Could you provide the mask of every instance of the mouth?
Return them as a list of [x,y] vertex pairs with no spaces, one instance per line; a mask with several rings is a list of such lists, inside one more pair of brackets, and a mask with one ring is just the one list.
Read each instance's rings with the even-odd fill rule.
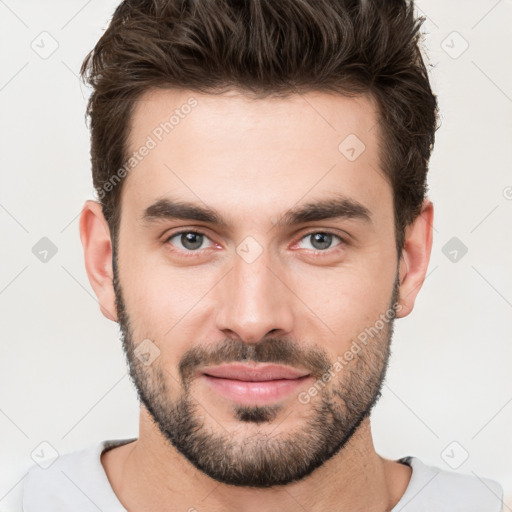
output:
[[273,402],[283,399],[313,378],[308,372],[285,366],[271,365],[265,365],[251,366],[239,364],[231,364],[214,367],[209,367],[202,370],[201,377],[212,391],[234,401],[245,403],[264,403]]

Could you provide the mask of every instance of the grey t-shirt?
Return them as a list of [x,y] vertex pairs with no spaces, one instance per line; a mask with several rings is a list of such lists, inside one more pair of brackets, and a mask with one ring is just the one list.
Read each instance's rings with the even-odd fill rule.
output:
[[[61,456],[51,465],[45,469],[36,466],[31,469],[24,481],[23,512],[95,512],[127,512],[113,491],[100,460],[102,451],[133,441],[134,439],[105,441],[85,449]],[[415,457],[405,457],[398,461],[411,466],[412,475],[408,486],[403,496],[391,512],[503,512],[503,492],[501,486],[495,481],[474,476],[459,474],[428,466]]]

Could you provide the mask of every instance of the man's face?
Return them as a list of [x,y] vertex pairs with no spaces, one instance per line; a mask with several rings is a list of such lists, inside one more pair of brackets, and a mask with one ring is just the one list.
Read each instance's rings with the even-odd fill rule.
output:
[[[377,115],[371,101],[324,94],[293,95],[286,99],[251,100],[237,93],[219,96],[164,90],[143,95],[133,114],[129,144],[130,154],[145,144],[152,147],[126,178],[121,196],[121,217],[117,245],[115,285],[118,315],[131,372],[142,401],[161,433],[196,467],[214,479],[228,484],[267,487],[301,479],[335,455],[345,445],[376,401],[387,364],[398,287],[392,189],[379,169]],[[305,376],[288,382],[278,393],[263,395],[269,384],[251,391],[246,383],[233,390],[233,382],[206,376],[207,369],[228,363],[285,365]],[[189,203],[216,213],[220,224],[205,216],[193,218],[183,206],[180,211],[186,218],[174,218],[169,203]],[[311,207],[301,215],[290,215],[308,204],[317,206],[327,201],[337,205],[339,217]],[[177,108],[181,114],[168,133],[157,129]],[[181,108],[192,96],[197,102],[193,108]]]

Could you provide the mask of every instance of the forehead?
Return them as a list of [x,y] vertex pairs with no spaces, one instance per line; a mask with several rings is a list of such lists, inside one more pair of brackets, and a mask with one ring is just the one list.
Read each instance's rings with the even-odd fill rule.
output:
[[378,114],[374,102],[368,97],[359,96],[354,98],[324,93],[294,94],[284,98],[253,99],[237,91],[217,95],[203,94],[192,91],[167,89],[147,92],[136,103],[131,120],[128,143],[128,152],[134,160],[122,190],[122,212],[128,209],[141,212],[151,203],[167,195],[203,204],[232,216],[257,220],[260,211],[267,216],[277,216],[294,205],[337,193],[361,203],[373,210],[384,202],[387,210],[393,200],[390,185],[379,168],[379,147]]

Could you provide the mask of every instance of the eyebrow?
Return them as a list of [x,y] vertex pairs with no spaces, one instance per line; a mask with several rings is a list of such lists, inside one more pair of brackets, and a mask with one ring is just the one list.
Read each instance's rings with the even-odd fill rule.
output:
[[[359,202],[353,199],[341,196],[308,203],[292,208],[283,214],[276,224],[280,226],[292,226],[308,222],[343,218],[360,220],[371,224],[372,218],[370,210]],[[164,198],[158,200],[143,211],[142,220],[147,223],[156,222],[160,220],[172,220],[176,219],[197,221],[227,228],[228,223],[219,212],[208,207],[169,198]]]

